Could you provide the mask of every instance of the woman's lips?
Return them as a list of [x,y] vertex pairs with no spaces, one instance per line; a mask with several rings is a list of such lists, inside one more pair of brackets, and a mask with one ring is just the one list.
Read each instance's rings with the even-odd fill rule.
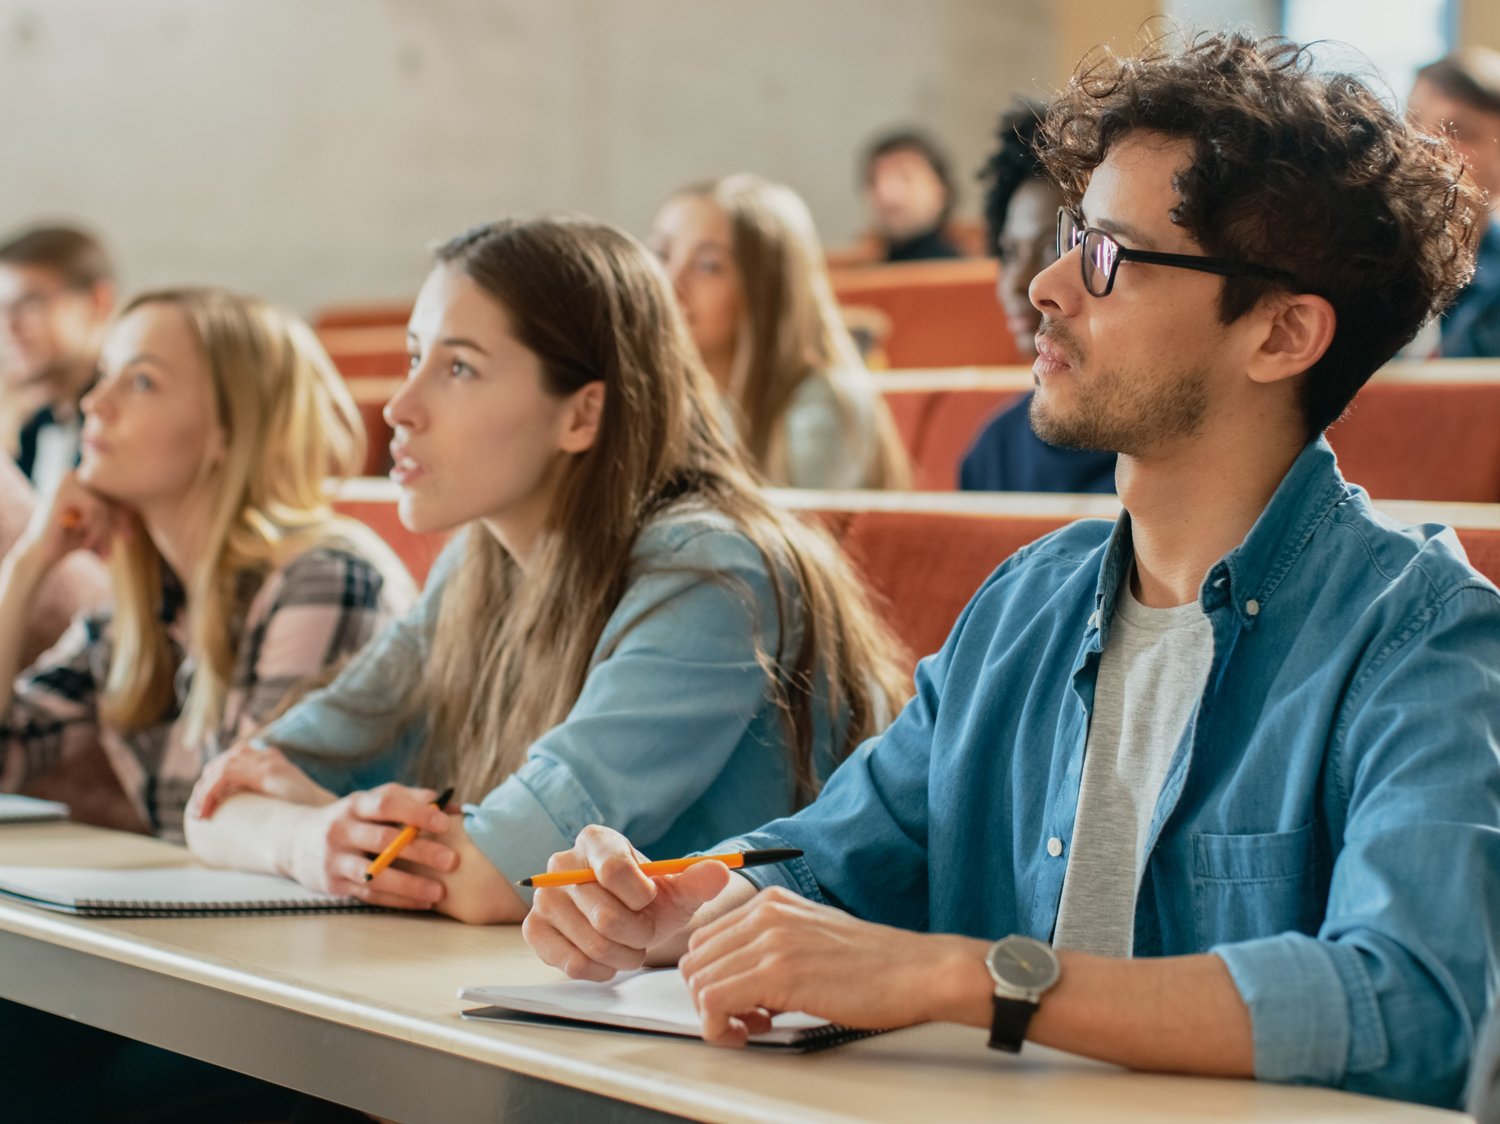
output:
[[393,463],[388,476],[398,487],[407,487],[425,473],[425,467],[406,453],[404,448],[393,445],[391,451]]

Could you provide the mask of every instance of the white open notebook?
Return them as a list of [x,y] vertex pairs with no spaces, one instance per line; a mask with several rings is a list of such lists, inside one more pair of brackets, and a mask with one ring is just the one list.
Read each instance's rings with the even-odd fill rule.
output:
[[[460,999],[489,1005],[463,1012],[465,1017],[520,1023],[589,1029],[622,1030],[696,1038],[701,1036],[701,1024],[684,979],[678,969],[650,969],[620,974],[608,982],[568,981],[550,985],[468,987],[459,992]],[[850,1029],[797,1011],[775,1015],[771,1031],[751,1037],[748,1045],[805,1051],[828,1047],[880,1032]]]
[[337,898],[272,875],[188,867],[148,868],[131,870],[13,866],[0,868],[0,895],[37,907],[79,915],[118,917],[251,914],[337,911],[367,908],[354,898]]
[[67,820],[69,813],[68,805],[55,801],[45,800],[14,794],[0,794],[0,824],[13,823],[28,823],[61,820]]

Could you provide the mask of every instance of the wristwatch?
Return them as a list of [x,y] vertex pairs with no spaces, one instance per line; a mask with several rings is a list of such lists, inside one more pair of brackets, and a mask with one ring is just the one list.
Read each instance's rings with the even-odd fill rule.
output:
[[1030,1021],[1038,1007],[1042,994],[1055,985],[1060,975],[1059,961],[1050,946],[1030,937],[1011,935],[994,943],[986,956],[986,963],[994,983],[993,1016],[988,1046],[1012,1053],[1019,1053]]

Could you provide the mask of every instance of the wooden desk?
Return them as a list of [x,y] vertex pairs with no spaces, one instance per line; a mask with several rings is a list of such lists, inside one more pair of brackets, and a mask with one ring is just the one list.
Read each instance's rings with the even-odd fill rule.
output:
[[[1463,1119],[1455,1114],[1323,1090],[1135,1074],[1033,1045],[1018,1059],[987,1050],[980,1031],[948,1026],[915,1027],[805,1058],[733,1052],[691,1041],[462,1022],[456,992],[461,985],[553,980],[511,927],[477,929],[433,917],[386,915],[106,920],[80,919],[0,902],[0,995],[402,1121],[702,1119],[739,1122],[914,1120],[975,1121],[1298,1121],[1399,1123]],[[186,863],[186,851],[154,840],[68,824],[0,827],[0,864],[145,866]]]

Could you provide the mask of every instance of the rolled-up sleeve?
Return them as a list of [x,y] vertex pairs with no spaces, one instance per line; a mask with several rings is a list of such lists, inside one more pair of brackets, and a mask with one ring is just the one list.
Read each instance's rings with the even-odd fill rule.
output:
[[1284,1082],[1312,1082],[1441,1105],[1458,1106],[1500,948],[1500,597],[1477,582],[1454,591],[1400,631],[1351,686],[1335,735],[1334,803],[1348,806],[1323,923],[1316,937],[1293,933],[1216,947],[1252,1016],[1257,1077]]
[[[476,805],[466,806],[468,832],[488,858],[512,880],[543,870],[551,853],[571,847],[580,829],[594,823],[611,826],[644,845],[657,838],[716,781],[762,711],[770,705],[768,672],[757,657],[757,639],[766,652],[776,653],[781,626],[765,560],[750,541],[735,531],[705,528],[678,545],[667,559],[636,576],[607,624],[581,692],[565,720],[533,743],[521,768]],[[786,780],[788,808],[792,797],[784,738],[767,739],[760,771]]]

